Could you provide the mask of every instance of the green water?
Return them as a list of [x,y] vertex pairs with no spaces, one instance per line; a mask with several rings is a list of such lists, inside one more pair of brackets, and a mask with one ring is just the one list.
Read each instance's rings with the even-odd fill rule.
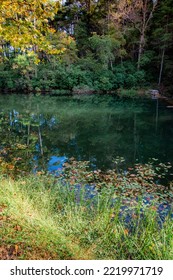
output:
[[125,159],[124,166],[132,166],[137,162],[145,163],[151,158],[157,158],[161,162],[173,162],[173,110],[166,108],[166,105],[157,100],[126,100],[105,96],[61,97],[10,95],[0,96],[0,150],[1,158],[4,162],[15,164],[18,168],[29,171],[43,168],[52,171],[56,171],[66,159],[73,157],[78,160],[86,160],[90,161],[93,168],[97,168],[105,170],[112,168],[113,163],[117,156],[121,156]]

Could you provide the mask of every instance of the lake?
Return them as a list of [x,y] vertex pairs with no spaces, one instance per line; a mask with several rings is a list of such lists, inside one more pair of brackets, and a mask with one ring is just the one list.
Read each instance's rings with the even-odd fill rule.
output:
[[158,159],[161,162],[173,162],[173,110],[166,107],[160,100],[140,99],[123,99],[107,96],[83,96],[61,97],[14,95],[0,96],[0,139],[1,157],[7,162],[17,161],[17,166],[27,171],[44,169],[53,172],[57,172],[66,160],[72,157],[80,161],[86,160],[91,162],[91,168],[105,170],[112,168],[117,157],[123,157],[124,161],[124,168],[132,166],[137,162],[142,163],[146,163],[152,158]]

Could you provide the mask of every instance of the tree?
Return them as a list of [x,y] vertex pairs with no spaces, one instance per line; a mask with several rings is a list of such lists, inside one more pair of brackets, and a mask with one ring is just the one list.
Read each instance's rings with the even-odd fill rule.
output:
[[141,58],[146,42],[146,31],[147,31],[154,12],[158,2],[158,0],[122,0],[116,2],[115,10],[112,14],[113,19],[121,24],[123,29],[127,28],[126,26],[132,25],[132,27],[138,31],[139,37],[138,50],[137,69],[139,70],[140,68]]
[[1,0],[0,5],[0,35],[1,49],[8,42],[15,49],[19,48],[22,50],[31,49],[31,47],[34,51],[41,50],[45,50],[50,53],[53,49],[49,42],[49,38],[55,31],[49,24],[49,20],[53,18],[58,9],[59,3],[51,0],[2,0]]
[[173,35],[173,13],[172,0],[167,0],[163,1],[160,1],[158,7],[158,8],[154,16],[154,23],[152,27],[151,40],[151,44],[152,46],[156,52],[157,57],[156,58],[157,63],[159,66],[158,86],[160,87],[162,82],[163,74],[166,70],[165,76],[169,79],[168,80],[172,78],[172,61],[173,57],[172,57]]

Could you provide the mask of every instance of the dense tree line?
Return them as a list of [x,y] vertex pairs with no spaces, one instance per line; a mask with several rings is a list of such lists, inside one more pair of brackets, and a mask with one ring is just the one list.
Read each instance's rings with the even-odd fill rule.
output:
[[170,82],[173,70],[173,55],[172,51],[173,43],[173,0],[167,0],[66,0],[61,3],[51,0],[15,0],[2,0],[0,4],[0,89],[8,91],[25,90],[48,91],[53,89],[60,90],[95,91],[112,91],[124,88],[130,89],[143,88],[153,86],[171,94],[173,87]]

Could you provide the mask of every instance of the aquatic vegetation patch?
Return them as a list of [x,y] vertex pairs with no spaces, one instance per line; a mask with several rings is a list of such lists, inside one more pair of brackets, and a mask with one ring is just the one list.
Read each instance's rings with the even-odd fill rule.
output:
[[121,166],[124,162],[123,158],[118,157],[114,162],[114,168],[105,172],[100,170],[92,170],[91,166],[89,161],[77,161],[73,158],[64,164],[64,169],[61,177],[65,178],[71,185],[80,184],[84,185],[87,184],[94,185],[97,190],[104,189],[108,192],[111,190],[116,196],[120,195],[125,198],[136,198],[143,195],[152,196],[157,199],[164,200],[172,202],[173,197],[172,188],[172,181],[167,182],[167,185],[163,184],[162,181],[165,177],[172,174],[172,166],[170,162],[166,163],[160,163],[155,159],[145,164],[136,163],[134,167],[129,167],[125,170]]

